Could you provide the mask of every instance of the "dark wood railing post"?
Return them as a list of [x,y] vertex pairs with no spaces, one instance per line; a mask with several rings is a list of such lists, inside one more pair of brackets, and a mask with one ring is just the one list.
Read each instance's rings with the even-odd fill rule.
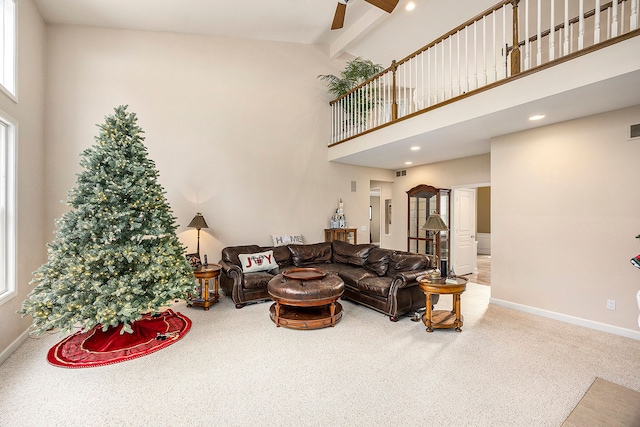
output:
[[513,10],[513,46],[511,54],[511,75],[519,74],[520,70],[520,51],[519,46],[518,23],[518,4],[520,0],[512,0]]
[[391,111],[392,115],[391,120],[393,121],[397,120],[398,116],[398,108],[396,96],[396,77],[397,65],[395,60],[393,60],[391,65],[392,77],[392,109]]

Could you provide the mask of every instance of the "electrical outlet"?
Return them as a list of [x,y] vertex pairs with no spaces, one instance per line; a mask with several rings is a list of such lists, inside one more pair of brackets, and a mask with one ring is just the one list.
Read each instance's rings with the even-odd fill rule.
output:
[[616,308],[616,301],[614,300],[607,300],[607,309],[610,310],[615,310]]
[[367,231],[367,227],[368,226],[365,225],[361,226],[361,227],[360,231],[365,232]]

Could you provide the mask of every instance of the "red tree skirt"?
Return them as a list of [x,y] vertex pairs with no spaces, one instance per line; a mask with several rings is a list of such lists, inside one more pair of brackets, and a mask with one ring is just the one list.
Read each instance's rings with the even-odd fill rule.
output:
[[189,330],[191,326],[191,320],[180,313],[175,313],[170,309],[155,315],[146,315],[132,324],[133,333],[120,334],[122,326],[110,327],[106,332],[102,332],[100,324],[87,332],[81,331],[67,337],[50,349],[47,356],[48,362],[59,367],[76,368],[94,367],[117,363],[143,356],[159,350],[181,339]]

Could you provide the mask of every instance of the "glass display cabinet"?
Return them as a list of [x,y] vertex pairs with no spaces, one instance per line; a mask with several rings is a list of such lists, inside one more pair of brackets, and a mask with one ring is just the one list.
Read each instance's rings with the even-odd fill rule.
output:
[[[421,229],[425,223],[428,216],[432,214],[439,214],[446,225],[450,227],[450,189],[435,188],[429,185],[421,184],[407,191],[408,197],[408,217],[407,250],[410,252],[433,255],[437,253],[442,264],[436,266],[446,273],[447,270],[447,264],[449,257],[449,231],[434,232]],[[434,246],[434,235],[438,234]],[[436,258],[432,258],[434,263]]]

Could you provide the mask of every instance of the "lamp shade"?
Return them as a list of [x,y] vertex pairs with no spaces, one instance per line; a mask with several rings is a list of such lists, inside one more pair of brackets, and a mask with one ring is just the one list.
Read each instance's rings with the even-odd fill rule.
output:
[[201,213],[198,212],[191,221],[188,226],[189,227],[195,228],[199,230],[203,228],[209,228],[204,218]]
[[442,219],[439,214],[430,214],[425,223],[422,227],[423,230],[434,231],[447,231],[448,227],[447,226]]

